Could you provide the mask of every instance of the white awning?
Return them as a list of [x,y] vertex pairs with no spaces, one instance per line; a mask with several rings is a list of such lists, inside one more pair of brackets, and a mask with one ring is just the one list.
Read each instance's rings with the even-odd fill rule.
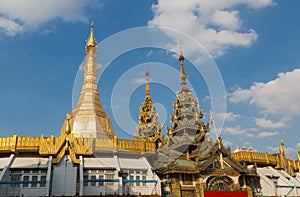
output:
[[10,160],[10,157],[6,157],[8,158],[1,158],[0,161],[0,169],[1,169],[5,168],[8,164]]
[[119,158],[119,161],[121,169],[134,169],[147,170],[148,168],[145,162],[146,162],[146,161],[139,159],[131,159]]
[[47,168],[48,166],[48,158],[38,158],[30,157],[26,158],[19,157],[15,158],[11,166],[11,168]]
[[116,166],[114,164],[113,158],[84,158],[84,168],[94,168],[111,169],[116,169]]

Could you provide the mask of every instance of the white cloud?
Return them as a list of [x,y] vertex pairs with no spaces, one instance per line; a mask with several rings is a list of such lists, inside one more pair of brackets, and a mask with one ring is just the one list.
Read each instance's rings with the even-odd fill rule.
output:
[[[230,122],[234,121],[241,116],[239,115],[241,114],[236,114],[232,112],[226,112],[225,119],[225,121],[230,121]],[[215,118],[215,117],[220,119],[224,118],[224,114],[222,113],[215,113],[217,114],[213,114],[213,118]]]
[[248,137],[254,137],[254,135],[248,132],[249,131],[245,129],[241,129],[240,126],[236,126],[238,127],[227,127],[223,129],[223,131],[225,134],[236,135],[244,135]]
[[275,136],[275,135],[279,135],[280,133],[277,131],[273,132],[261,132],[256,136],[260,138]]
[[242,25],[240,19],[238,15],[240,13],[237,11],[225,11],[217,10],[212,16],[212,22],[217,25],[223,28],[228,29],[234,30],[238,30],[241,26]]
[[266,147],[267,151],[267,152],[274,153],[278,153],[279,151],[279,147],[268,146]]
[[254,119],[256,124],[256,125],[262,128],[264,128],[273,129],[286,127],[285,123],[284,122],[280,122],[280,121],[275,123],[270,120],[263,118],[256,118]]
[[141,77],[137,78],[132,78],[132,83],[136,85],[142,85],[146,83],[146,78],[144,77]]
[[232,146],[234,144],[230,141],[222,139],[223,144],[226,146]]
[[226,119],[226,121],[233,121],[240,117],[240,114],[236,114],[232,112],[227,112],[225,117]]
[[23,29],[22,26],[17,23],[13,20],[8,19],[4,17],[1,17],[0,15],[0,30],[3,29],[4,33],[10,36],[13,36],[18,33],[22,32]]
[[257,129],[256,128],[242,129],[239,125],[236,127],[227,127],[223,129],[224,133],[227,134],[237,136],[244,136],[248,138],[262,138],[269,137],[277,135],[281,134],[277,131],[273,132],[261,132],[256,134],[252,132],[256,131],[257,133]]
[[[152,5],[154,15],[153,19],[148,22],[149,25],[169,27],[179,30],[194,38],[202,44],[211,55],[218,56],[224,54],[229,47],[238,46],[249,47],[257,38],[257,34],[254,29],[248,28],[249,29],[244,31],[243,22],[239,14],[238,5],[246,6],[253,9],[258,9],[275,4],[270,0],[236,0],[232,1],[224,0],[209,0],[211,1],[203,0],[173,0],[171,4],[168,0],[158,0],[157,4]],[[190,55],[193,51],[192,44],[187,43],[183,40],[185,54]],[[168,31],[163,31],[177,42],[183,38],[178,38]],[[174,46],[174,49],[178,50],[178,46]]]
[[[298,154],[295,152],[297,152],[294,147],[284,147],[285,155],[287,157],[296,157],[294,156]],[[266,149],[267,147],[267,152],[274,153],[272,154],[279,153],[279,147],[267,146]]]
[[[270,81],[265,83],[259,82],[255,82],[249,89],[245,89],[239,88],[232,93],[229,100],[233,103],[246,102],[257,106],[263,110],[262,113],[269,115],[280,115],[284,117],[282,118],[288,119],[293,116],[300,115],[300,90],[295,85],[299,83],[300,75],[300,69],[296,69],[292,71],[284,73],[280,73],[276,79]],[[276,126],[282,126],[281,124]]]
[[297,150],[293,147],[286,147],[284,148],[285,152],[285,153],[287,157],[292,157],[290,156],[295,157],[297,154]]
[[0,0],[0,29],[3,29],[7,35],[12,36],[16,34],[24,31],[28,31],[36,28],[40,25],[56,18],[59,18],[65,21],[88,21],[88,18],[86,17],[84,12],[86,7],[95,1],[89,0],[84,1],[80,0],[25,0],[9,0],[11,1]]

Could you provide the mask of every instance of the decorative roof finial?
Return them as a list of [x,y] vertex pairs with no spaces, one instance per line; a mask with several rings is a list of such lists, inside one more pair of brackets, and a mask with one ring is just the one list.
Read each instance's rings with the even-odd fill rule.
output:
[[184,59],[185,59],[183,55],[182,50],[181,39],[180,42],[180,50],[179,61],[184,61]]
[[148,69],[147,67],[145,75],[146,77],[146,95],[145,100],[147,101],[151,101],[150,93],[149,78],[149,74]]
[[279,154],[282,155],[284,155],[284,151],[283,147],[284,143],[283,140],[280,140]]
[[94,37],[94,22],[92,19],[91,24],[90,35],[86,43],[86,47],[88,50],[88,47],[96,47],[97,43]]
[[184,59],[185,59],[182,52],[181,41],[180,44],[180,53],[179,57],[180,65],[180,79],[182,87],[185,88],[187,83],[186,80],[187,78],[184,66]]
[[66,125],[67,123],[65,130],[65,134],[70,134],[71,132],[70,119],[72,119],[72,114],[69,114],[69,112],[66,116],[67,121]]

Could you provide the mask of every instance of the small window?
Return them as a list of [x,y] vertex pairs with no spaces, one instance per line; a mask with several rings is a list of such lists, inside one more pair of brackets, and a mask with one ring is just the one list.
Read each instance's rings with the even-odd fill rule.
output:
[[[132,175],[130,175],[130,180],[134,180],[134,176]],[[133,182],[130,182],[130,185],[133,186]]]
[[24,173],[28,174],[27,173],[29,174],[31,171],[27,169],[28,170],[24,170]]
[[147,171],[145,170],[143,170],[142,173],[143,175],[147,175]]
[[136,174],[140,174],[141,172],[140,171],[136,171]]
[[[142,176],[142,180],[145,181],[146,180],[146,176]],[[142,185],[145,186],[146,186],[146,182],[143,182]]]
[[[99,175],[99,179],[101,180],[102,179],[103,180],[104,179],[104,175]],[[105,184],[103,182],[99,182],[99,186],[103,186]]]
[[41,172],[42,174],[46,174],[47,173],[47,169],[42,169]]
[[129,170],[129,174],[134,174],[134,171],[133,170]]
[[[140,180],[140,176],[136,176],[136,180],[139,181]],[[140,186],[140,182],[136,182],[136,186]]]
[[31,172],[35,174],[37,174],[41,172],[37,169],[36,169]]
[[[114,174],[106,174],[106,179],[114,179]],[[114,185],[114,183],[112,182],[107,182],[107,185]]]
[[19,185],[18,180],[19,182],[21,178],[21,174],[11,174],[11,178],[12,184],[10,184],[10,187],[18,187]]
[[88,175],[84,175],[84,181],[83,185],[86,186],[88,186],[88,181],[87,183],[88,177]]
[[91,170],[90,173],[93,174],[97,174],[97,170]]
[[33,183],[31,185],[32,189],[34,187],[37,187],[37,185],[36,181],[38,181],[38,176],[32,176],[32,179]]
[[96,186],[96,181],[95,183],[96,179],[96,175],[92,175],[91,178],[91,186]]
[[14,174],[21,174],[21,170],[12,170],[11,173]]
[[[46,186],[46,182],[42,183],[40,183],[40,187],[45,187]],[[46,176],[41,176],[41,181],[46,181]]]
[[29,176],[25,176],[24,175],[23,180],[25,183],[23,183],[23,187],[28,187]]

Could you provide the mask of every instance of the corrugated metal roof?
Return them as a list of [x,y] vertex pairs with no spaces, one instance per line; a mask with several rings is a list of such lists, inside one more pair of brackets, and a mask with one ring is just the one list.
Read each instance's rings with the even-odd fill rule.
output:
[[0,161],[0,169],[2,169],[6,166],[8,165],[10,158],[11,157],[6,157],[8,158],[1,158]]
[[24,158],[19,157],[15,158],[11,166],[11,168],[47,168],[48,166],[48,158],[42,158],[28,157]]
[[[269,166],[267,167],[261,168],[257,168],[257,172],[261,177],[261,182],[262,188],[264,195],[281,195],[296,196],[298,192],[299,193],[300,193],[300,189],[298,188],[294,188],[296,185],[296,187],[300,186],[300,183],[296,178],[289,175],[285,172],[281,170],[277,170]],[[275,189],[275,185],[274,181],[276,180],[278,182],[276,183],[277,187]]]
[[115,162],[114,164],[113,158],[84,158],[84,168],[95,168],[112,169],[116,169]]
[[119,161],[121,169],[141,169],[145,170],[148,169],[146,164],[144,160],[138,159],[131,159],[119,158]]

